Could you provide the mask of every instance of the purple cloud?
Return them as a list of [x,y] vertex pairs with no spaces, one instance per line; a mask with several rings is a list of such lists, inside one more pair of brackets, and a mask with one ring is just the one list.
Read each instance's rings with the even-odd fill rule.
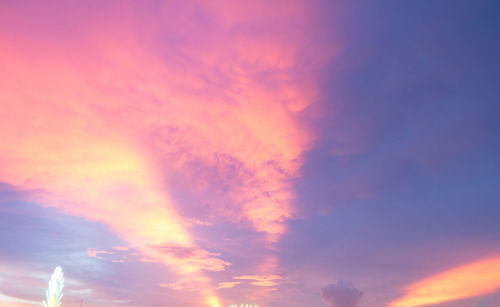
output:
[[323,300],[335,307],[354,307],[359,306],[359,303],[364,293],[360,290],[356,289],[352,283],[347,281],[339,281],[335,284],[329,284],[325,286],[321,289],[321,293]]

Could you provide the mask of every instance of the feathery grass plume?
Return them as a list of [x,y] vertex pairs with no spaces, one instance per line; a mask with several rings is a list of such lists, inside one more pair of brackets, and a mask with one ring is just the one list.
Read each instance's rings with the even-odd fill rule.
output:
[[43,301],[44,307],[60,307],[61,301],[63,295],[62,291],[64,286],[64,278],[62,268],[59,266],[57,266],[54,271],[49,282],[49,287],[46,293],[46,301]]

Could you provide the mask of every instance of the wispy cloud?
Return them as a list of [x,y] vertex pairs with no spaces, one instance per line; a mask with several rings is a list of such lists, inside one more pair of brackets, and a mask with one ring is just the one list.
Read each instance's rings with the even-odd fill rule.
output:
[[403,307],[424,306],[462,299],[475,296],[491,293],[500,289],[500,259],[499,255],[490,258],[479,260],[438,274],[417,282],[407,287],[407,292],[403,297],[392,302],[390,307]]
[[283,276],[270,274],[266,274],[262,275],[248,275],[232,277],[235,279],[242,280],[249,280],[251,285],[269,287],[273,287],[280,284],[280,283],[283,278]]
[[223,282],[218,284],[217,289],[221,289],[232,288],[238,285],[239,284],[241,283],[239,282]]
[[94,248],[88,248],[86,252],[86,253],[89,257],[93,257],[101,259],[103,259],[103,257],[98,255],[102,254],[111,255],[115,254],[116,253],[108,251],[102,250],[98,250]]
[[196,247],[189,247],[178,245],[171,245],[166,244],[162,245],[157,245],[152,247],[157,252],[159,260],[160,259],[164,258],[180,260],[185,265],[184,269],[194,271],[201,269],[213,271],[220,271],[224,270],[226,266],[230,266],[232,264],[217,258],[215,258],[221,254],[209,252],[203,249]]

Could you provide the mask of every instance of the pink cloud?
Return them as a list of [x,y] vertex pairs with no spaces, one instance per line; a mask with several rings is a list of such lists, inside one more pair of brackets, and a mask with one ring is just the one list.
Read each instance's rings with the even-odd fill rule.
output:
[[147,258],[139,258],[140,263],[141,262],[150,263],[160,263],[160,261],[158,260]]
[[234,287],[239,284],[241,283],[239,282],[221,282],[223,283],[219,283],[217,289],[233,288]]
[[268,274],[264,274],[266,275],[249,275],[232,277],[235,279],[244,280],[249,280],[251,285],[269,287],[273,287],[280,284],[280,283],[283,278],[282,276],[278,275]]
[[0,302],[3,307],[32,307],[40,305],[37,303],[39,302],[27,302],[19,300],[12,299],[12,298],[1,295],[0,296]]
[[185,286],[183,282],[178,282],[176,283],[167,284],[161,283],[158,284],[160,287],[167,288],[174,290],[182,290],[186,287]]
[[209,252],[203,249],[196,247],[189,247],[177,245],[158,245],[153,247],[158,253],[165,257],[181,260],[184,264],[193,266],[195,268],[208,270],[213,271],[223,271],[226,267],[232,264],[214,257],[221,255],[217,253]]
[[[69,214],[106,224],[130,246],[143,254],[145,259],[160,261],[173,268],[183,277],[198,280],[204,303],[217,307],[218,301],[202,270],[223,270],[230,263],[198,246],[179,211],[184,204],[172,201],[170,190],[176,181],[189,183],[190,192],[219,205],[211,207],[210,219],[244,221],[273,241],[286,231],[285,222],[294,215],[292,180],[300,175],[303,153],[314,144],[314,133],[302,125],[298,117],[317,97],[316,72],[327,60],[330,50],[326,46],[310,44],[306,26],[310,23],[306,2],[299,1],[271,4],[267,1],[244,2],[202,2],[177,4],[161,3],[155,12],[140,4],[123,4],[119,6],[87,7],[62,2],[56,13],[53,6],[37,7],[27,11],[15,5],[1,8],[0,51],[2,74],[0,78],[0,99],[4,102],[0,111],[0,181],[32,192],[33,199],[46,206],[54,206]],[[60,15],[59,8],[67,11],[57,19],[65,25],[54,27],[42,21]],[[207,17],[207,25],[195,15],[201,11]],[[104,251],[90,250],[87,254],[95,258]],[[74,29],[71,34],[58,32],[60,28]],[[221,193],[220,186],[228,187]]]
[[86,254],[90,257],[93,257],[101,259],[104,259],[100,256],[98,255],[102,254],[106,254],[111,255],[115,254],[114,252],[106,251],[100,251],[94,248],[89,248],[86,250]]

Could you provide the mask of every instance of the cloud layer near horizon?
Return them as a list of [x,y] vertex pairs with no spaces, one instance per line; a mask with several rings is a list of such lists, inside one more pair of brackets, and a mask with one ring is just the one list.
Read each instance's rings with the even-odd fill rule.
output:
[[500,256],[476,261],[475,262],[454,268],[423,280],[409,286],[405,296],[391,303],[391,307],[405,307],[424,306],[429,305],[492,293],[500,289]]

